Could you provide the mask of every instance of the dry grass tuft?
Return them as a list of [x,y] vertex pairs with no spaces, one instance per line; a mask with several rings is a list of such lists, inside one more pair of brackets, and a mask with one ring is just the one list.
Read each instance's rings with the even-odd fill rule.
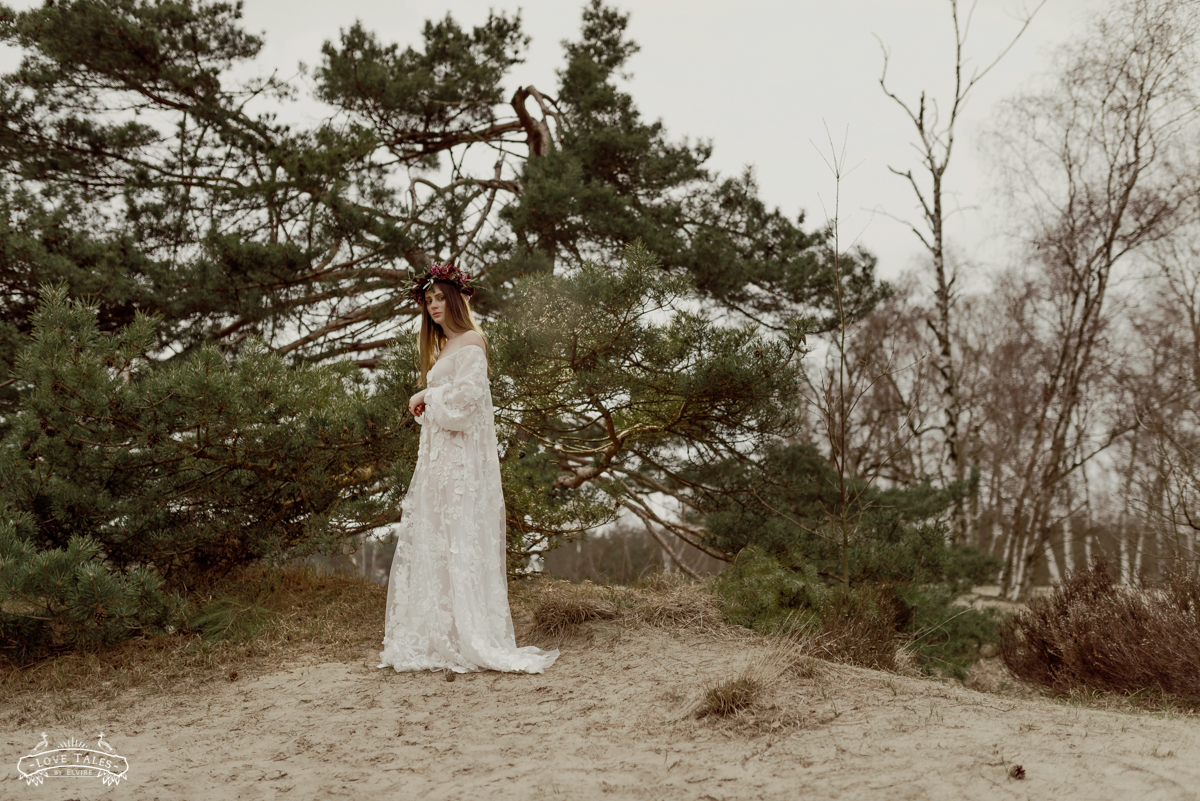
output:
[[577,584],[562,580],[540,577],[511,586],[509,596],[515,618],[532,612],[532,625],[527,629],[531,635],[544,638],[556,638],[576,633],[583,623],[596,620],[614,620],[625,625],[647,625],[665,628],[683,628],[702,633],[726,632],[729,628],[720,613],[719,602],[707,585],[693,582],[685,577],[655,576],[635,586],[597,585],[587,581]]
[[[809,681],[820,682],[829,677],[828,662],[809,653],[798,653],[789,668],[789,672],[798,677]],[[811,651],[812,646],[808,645],[804,648]]]
[[747,666],[742,673],[732,677],[715,681],[705,688],[702,700],[696,713],[697,717],[715,716],[727,717],[750,709],[759,703],[767,688],[763,681],[753,673],[753,666]]
[[814,670],[805,651],[811,646],[808,639],[786,638],[773,643],[749,657],[740,670],[731,675],[710,679],[702,685],[700,697],[691,710],[691,715],[698,718],[731,718],[762,710],[765,703],[788,673],[798,669],[800,673]]
[[659,574],[632,590],[627,616],[636,622],[659,627],[678,628],[709,632],[723,630],[727,628],[720,610],[719,600],[707,585],[696,583],[684,577],[675,577],[668,574]]
[[806,653],[813,645],[812,639],[799,635],[794,635],[782,641],[773,640],[753,655],[733,674],[713,679],[701,685],[699,698],[686,708],[681,721],[689,719],[732,736],[774,736],[794,731],[812,729],[828,723],[838,716],[836,711],[819,713],[811,708],[812,688],[801,687],[815,681],[819,686],[828,676],[832,666]]
[[612,604],[602,601],[565,593],[556,593],[542,600],[535,608],[533,612],[534,625],[533,632],[538,635],[553,638],[559,638],[576,632],[581,624],[593,620],[611,620],[618,616],[616,609]]

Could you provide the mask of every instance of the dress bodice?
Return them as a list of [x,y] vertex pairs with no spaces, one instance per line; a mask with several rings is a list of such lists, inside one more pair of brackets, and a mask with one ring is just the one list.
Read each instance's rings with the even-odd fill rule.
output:
[[441,356],[430,369],[427,375],[428,387],[440,386],[453,380],[455,372],[454,367],[456,361],[467,348],[479,348],[479,345],[466,345],[450,354]]
[[427,375],[427,389],[424,396],[425,411],[417,420],[424,425],[432,425],[440,429],[479,434],[487,430],[494,431],[493,411],[488,377],[486,354],[483,348],[477,345],[465,345],[452,353],[442,357],[433,365]]

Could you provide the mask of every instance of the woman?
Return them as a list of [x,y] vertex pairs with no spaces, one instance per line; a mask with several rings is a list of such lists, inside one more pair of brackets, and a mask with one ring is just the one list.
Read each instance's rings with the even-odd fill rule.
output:
[[414,474],[402,506],[402,517],[390,576],[380,668],[391,666],[397,671],[438,670],[457,673],[491,670],[540,673],[554,662],[560,652],[516,646],[507,593],[505,513],[488,376],[487,344],[467,302],[474,291],[467,275],[450,265],[435,265],[417,280],[412,294],[423,310],[419,342],[421,390],[409,400],[409,410],[423,426]]

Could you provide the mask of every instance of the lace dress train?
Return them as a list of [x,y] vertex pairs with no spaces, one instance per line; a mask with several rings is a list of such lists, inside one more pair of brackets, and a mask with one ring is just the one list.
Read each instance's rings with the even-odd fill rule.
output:
[[403,505],[388,587],[381,668],[392,667],[397,671],[450,670],[460,673],[486,670],[541,673],[554,662],[560,652],[516,646],[507,590],[505,543],[505,515],[492,404],[484,350],[478,345],[468,345],[438,360],[429,373],[417,462]]

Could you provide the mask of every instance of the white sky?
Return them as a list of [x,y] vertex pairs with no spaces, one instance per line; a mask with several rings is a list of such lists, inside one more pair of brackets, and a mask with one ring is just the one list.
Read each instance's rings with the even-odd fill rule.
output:
[[[915,219],[914,198],[902,180],[890,174],[886,167],[917,168],[911,125],[877,85],[882,61],[877,34],[891,50],[890,87],[914,103],[921,90],[945,100],[952,90],[953,37],[947,0],[622,0],[611,4],[631,14],[630,35],[642,48],[630,61],[628,88],[646,119],[662,119],[672,137],[710,138],[715,146],[710,166],[725,175],[753,165],[765,200],[791,216],[804,209],[809,227],[821,224],[832,209],[834,181],[821,156],[829,152],[826,125],[839,149],[845,139],[848,165],[855,167],[841,187],[842,245],[856,239],[879,256],[881,274],[887,278],[917,264],[922,252],[912,232],[873,209]],[[399,0],[247,0],[243,12],[247,29],[266,35],[260,69],[279,68],[281,75],[293,75],[298,62],[318,64],[320,44],[359,19],[383,41],[418,45],[423,21],[450,13],[466,28],[483,23],[489,10],[521,11],[525,30],[532,38],[526,62],[511,70],[508,91],[530,83],[551,94],[556,88],[555,70],[563,65],[561,40],[578,36],[583,0]],[[1108,0],[1048,0],[1021,41],[980,85],[967,108],[947,181],[953,202],[968,209],[950,222],[948,232],[966,259],[993,268],[1003,259],[1006,228],[997,222],[1000,207],[990,201],[989,160],[976,143],[999,101],[1045,70],[1055,45],[1082,32],[1086,16],[1108,6]],[[966,52],[976,66],[990,62],[1018,30],[1020,14],[1038,0],[979,0]],[[13,53],[0,50],[0,70],[14,66]],[[18,9],[39,4],[9,0]]]

